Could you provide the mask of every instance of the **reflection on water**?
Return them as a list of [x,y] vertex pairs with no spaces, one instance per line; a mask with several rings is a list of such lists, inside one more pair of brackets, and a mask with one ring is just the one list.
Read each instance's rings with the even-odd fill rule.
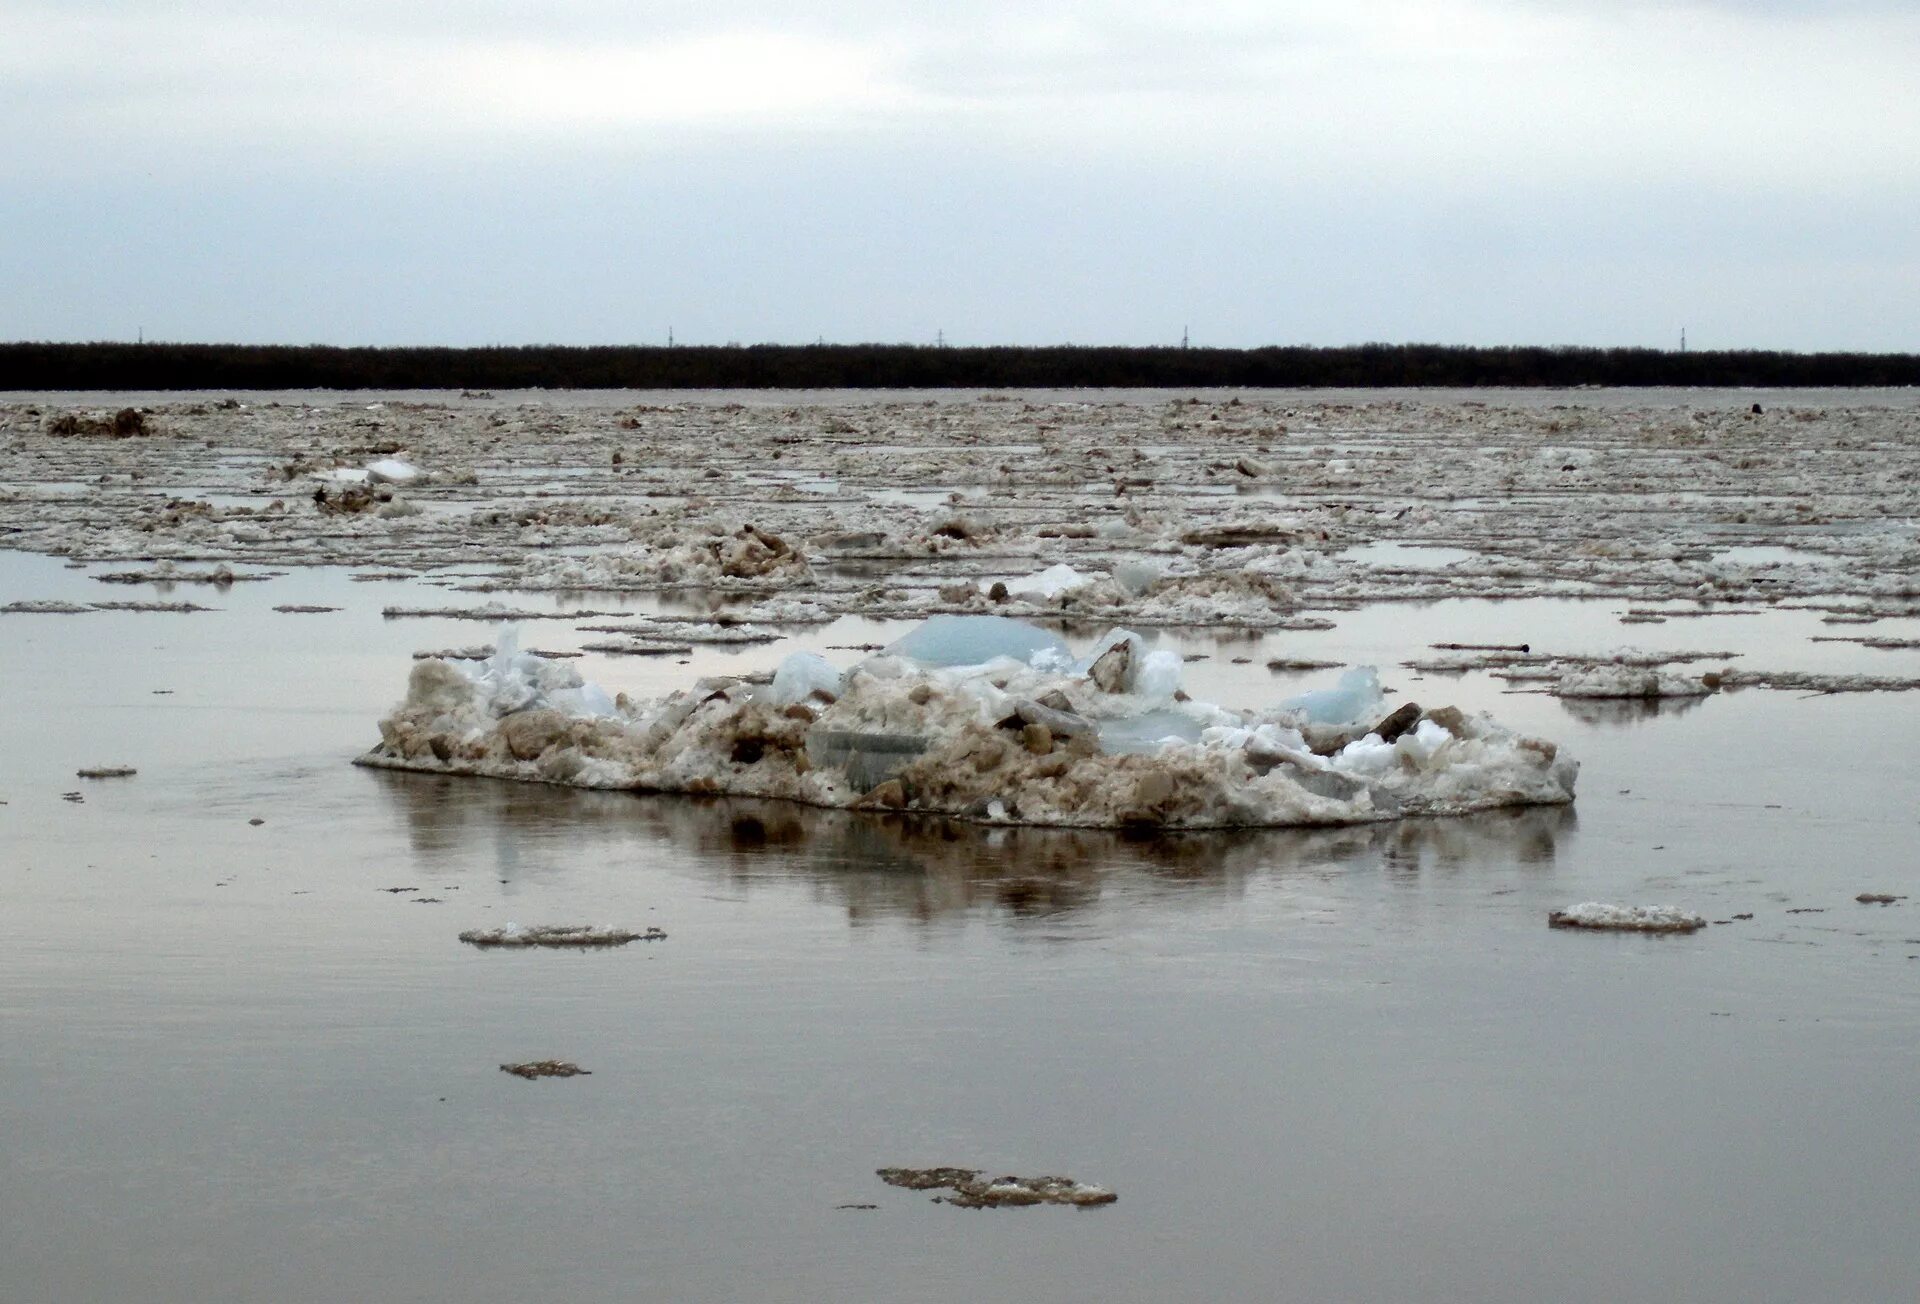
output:
[[1585,724],[1602,727],[1620,727],[1643,723],[1661,717],[1677,717],[1698,709],[1707,699],[1703,696],[1686,697],[1638,698],[1558,698],[1565,712]]
[[1550,865],[1577,824],[1572,807],[1517,808],[1452,819],[1422,819],[1321,829],[1256,830],[1141,836],[1117,831],[984,826],[956,820],[826,810],[778,801],[609,793],[377,771],[377,787],[402,815],[413,851],[424,860],[469,860],[476,845],[490,847],[499,879],[509,882],[553,861],[543,850],[558,841],[597,860],[648,843],[668,843],[698,870],[735,886],[803,880],[844,909],[851,922],[889,917],[926,923],[963,915],[1060,915],[1091,907],[1110,892],[1239,896],[1252,878],[1359,869],[1413,871],[1491,864]]

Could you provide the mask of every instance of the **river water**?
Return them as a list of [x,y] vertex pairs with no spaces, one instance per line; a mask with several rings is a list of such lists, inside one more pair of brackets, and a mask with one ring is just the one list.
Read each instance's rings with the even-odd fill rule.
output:
[[[410,652],[489,639],[472,621],[382,619],[383,604],[445,601],[441,590],[315,568],[262,583],[175,591],[218,611],[0,618],[0,1166],[0,1296],[10,1300],[1097,1299],[1882,1301],[1909,1298],[1920,1275],[1911,1138],[1920,1119],[1920,860],[1914,856],[1920,709],[1913,695],[1724,694],[1675,711],[1579,709],[1475,675],[1415,680],[1393,665],[1441,639],[1617,643],[1616,610],[1566,602],[1445,604],[1342,613],[1333,632],[1183,642],[1195,695],[1249,703],[1296,690],[1263,662],[1279,654],[1377,661],[1402,695],[1483,708],[1571,749],[1584,763],[1576,806],[1336,831],[1159,839],[913,824],[764,804],[607,794],[368,771],[349,764],[403,688]],[[1789,613],[1669,622],[1641,642],[1747,651],[1753,664],[1915,674],[1915,655],[1807,642],[1815,617]],[[1112,1207],[965,1211],[878,1182],[876,1167],[941,1163],[1112,1185]],[[900,628],[843,621],[786,644],[672,660],[584,660],[590,679],[649,694],[717,669],[771,666],[788,648],[884,641]],[[511,921],[659,925],[669,938],[591,954],[478,952],[454,935]],[[1683,905],[1723,921],[1690,938],[1552,932],[1547,912],[1584,899]],[[0,553],[0,599],[161,597],[150,587],[111,592],[57,560]],[[578,1061],[592,1076],[523,1083],[497,1065],[547,1057]],[[526,642],[564,648],[588,638],[563,621],[530,623]],[[78,767],[130,763],[133,779],[80,781]],[[1858,892],[1912,893],[1916,901],[1862,906]],[[283,603],[340,605],[332,614],[275,614]]]

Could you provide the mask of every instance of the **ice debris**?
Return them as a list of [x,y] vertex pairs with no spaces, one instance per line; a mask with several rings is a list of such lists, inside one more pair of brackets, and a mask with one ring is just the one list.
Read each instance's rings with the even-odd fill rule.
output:
[[1549,925],[1555,928],[1661,933],[1691,933],[1705,927],[1707,922],[1704,917],[1670,906],[1627,906],[1596,902],[1585,902],[1549,914]]
[[875,1171],[886,1184],[913,1190],[950,1189],[954,1194],[934,1199],[965,1208],[1013,1207],[1054,1204],[1085,1208],[1115,1203],[1118,1194],[1109,1188],[1056,1176],[983,1178],[978,1170],[947,1167],[925,1169],[883,1168]]
[[404,460],[396,458],[385,458],[369,464],[365,469],[365,478],[371,482],[397,485],[410,484],[420,480],[424,474],[420,468]]
[[1513,734],[1486,717],[1408,704],[1382,717],[1377,678],[1368,671],[1319,719],[1297,706],[1239,711],[1191,699],[1179,690],[1181,658],[1126,631],[1114,631],[1078,659],[1058,635],[993,616],[936,618],[845,671],[810,653],[795,653],[767,680],[715,676],[652,703],[610,697],[572,667],[520,653],[509,630],[492,657],[473,664],[428,659],[414,664],[406,698],[380,723],[381,739],[358,763],[376,767],[498,777],[598,788],[778,798],[827,807],[909,811],[1015,824],[1186,829],[1357,824],[1415,814],[1452,814],[1508,806],[1570,803],[1579,766],[1550,742]]
[[1072,590],[1084,587],[1093,581],[1070,565],[1062,562],[1020,579],[1005,582],[1004,588],[1009,596],[1030,601],[1050,601]]
[[1354,723],[1377,714],[1382,702],[1382,691],[1376,667],[1364,666],[1346,670],[1333,688],[1307,691],[1288,700],[1282,705],[1301,714],[1312,723],[1336,725]]
[[1002,658],[1033,664],[1064,664],[1072,659],[1070,648],[1062,638],[1029,624],[1006,617],[985,615],[935,615],[885,649],[885,655],[935,667],[976,666]]
[[526,1080],[533,1080],[552,1077],[563,1078],[591,1075],[591,1071],[584,1069],[572,1062],[555,1060],[500,1064],[502,1071]]
[[844,681],[841,672],[822,657],[808,652],[795,652],[784,659],[774,675],[770,687],[772,701],[783,708],[815,698],[828,705],[838,699]]
[[1686,676],[1648,666],[1620,665],[1597,665],[1569,671],[1556,680],[1551,691],[1558,697],[1607,699],[1697,697],[1709,695],[1714,689],[1700,678]]
[[76,771],[77,777],[92,780],[132,777],[138,773],[133,766],[117,765],[108,765],[83,768]]
[[511,922],[499,928],[462,931],[457,940],[482,948],[564,947],[571,948],[617,947],[636,941],[665,940],[667,933],[653,926],[641,931],[605,926],[573,925],[550,925],[524,926]]

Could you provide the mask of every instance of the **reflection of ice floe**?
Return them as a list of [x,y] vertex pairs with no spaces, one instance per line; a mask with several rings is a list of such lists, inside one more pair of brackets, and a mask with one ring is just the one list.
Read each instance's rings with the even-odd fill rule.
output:
[[1702,696],[1673,697],[1608,698],[1602,697],[1563,697],[1560,702],[1567,713],[1584,724],[1595,726],[1624,726],[1667,717],[1676,717],[1697,709],[1706,699]]
[[1570,802],[1578,766],[1551,743],[1510,733],[1484,716],[1406,706],[1370,726],[1362,696],[1377,700],[1377,687],[1345,685],[1337,709],[1239,711],[1190,699],[1180,688],[1180,658],[1117,630],[1077,661],[1058,637],[1011,620],[977,617],[930,622],[882,653],[843,671],[811,653],[795,653],[766,684],[719,676],[650,704],[612,698],[568,665],[520,654],[508,633],[493,658],[471,665],[430,659],[414,665],[406,698],[381,724],[381,742],[360,759],[370,766],[502,777],[598,788],[772,797],[825,806],[907,810],[1001,823],[1163,829],[1355,824],[1414,814],[1453,814],[1504,806]]
[[1110,899],[1147,896],[1166,902],[1240,896],[1252,882],[1321,875],[1331,868],[1394,870],[1388,882],[1413,885],[1421,873],[1469,866],[1483,872],[1503,866],[1551,867],[1578,823],[1571,805],[1502,808],[1460,817],[1309,828],[1247,829],[1142,837],[1125,830],[990,825],[935,817],[910,820],[849,819],[835,812],[784,801],[626,794],[518,783],[475,785],[445,776],[382,772],[376,791],[402,823],[418,863],[456,872],[470,871],[478,855],[503,882],[557,882],[575,866],[641,858],[691,870],[733,892],[800,884],[810,898],[835,903],[853,923],[885,919],[922,923],[967,916],[1025,918],[1070,915]]

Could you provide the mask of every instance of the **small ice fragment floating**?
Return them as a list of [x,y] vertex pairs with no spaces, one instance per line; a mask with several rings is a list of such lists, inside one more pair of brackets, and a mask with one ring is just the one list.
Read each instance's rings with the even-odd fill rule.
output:
[[665,940],[665,931],[651,927],[643,931],[600,926],[568,925],[523,926],[509,922],[501,928],[463,931],[457,939],[480,948],[569,947],[584,948],[622,946],[634,941]]
[[484,662],[425,659],[414,664],[405,699],[380,722],[381,741],[357,761],[375,767],[515,779],[597,788],[786,799],[826,807],[901,810],[1000,823],[1085,827],[1186,829],[1334,825],[1572,801],[1578,765],[1549,741],[1513,734],[1487,717],[1405,703],[1389,710],[1372,667],[1348,671],[1337,685],[1265,709],[1237,710],[1191,699],[1181,690],[1182,658],[1125,629],[1111,632],[1080,657],[1056,634],[1001,616],[941,616],[928,621],[880,652],[843,669],[808,651],[790,654],[767,682],[716,676],[652,703],[610,696],[568,664],[521,654],[510,629]]
[[1642,699],[1708,696],[1714,689],[1703,679],[1660,670],[1656,667],[1619,664],[1586,667],[1572,670],[1560,676],[1551,689],[1554,695],[1564,698],[1609,699]]
[[564,1078],[591,1075],[591,1071],[582,1068],[574,1062],[555,1060],[500,1064],[500,1070],[526,1080],[535,1080],[543,1078]]
[[926,1169],[886,1168],[876,1170],[879,1177],[887,1184],[913,1190],[949,1189],[954,1194],[936,1198],[961,1208],[1011,1207],[1050,1204],[1089,1207],[1114,1203],[1119,1197],[1112,1189],[1056,1176],[983,1178],[978,1170],[942,1167]]
[[1669,906],[1627,906],[1587,901],[1549,914],[1549,925],[1555,928],[1661,933],[1692,933],[1706,926],[1706,918]]

